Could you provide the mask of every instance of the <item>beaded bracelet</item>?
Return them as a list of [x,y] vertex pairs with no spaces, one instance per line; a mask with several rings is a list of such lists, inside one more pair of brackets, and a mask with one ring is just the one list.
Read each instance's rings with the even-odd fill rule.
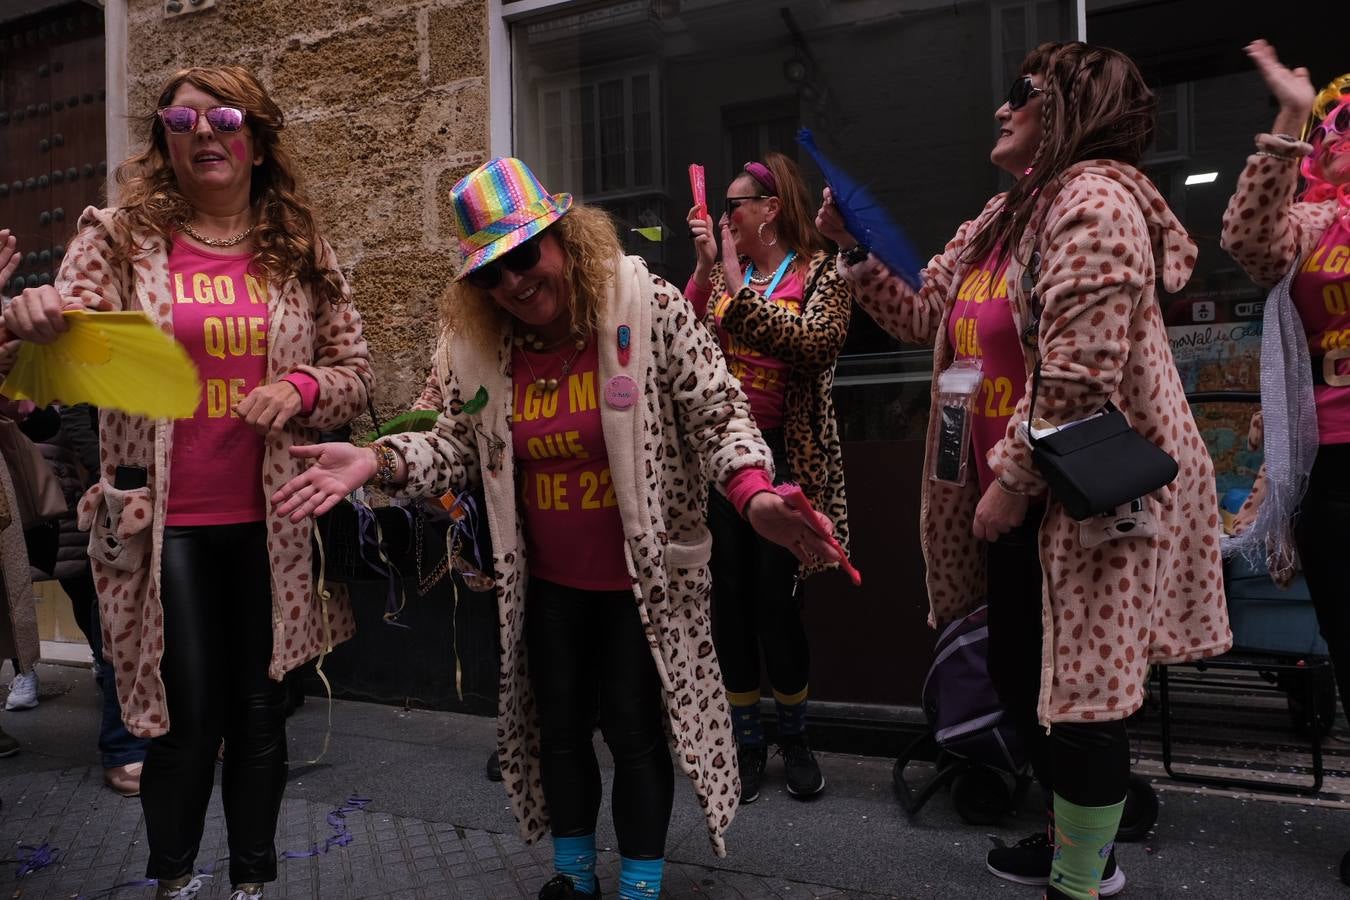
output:
[[379,484],[388,484],[393,481],[397,473],[399,454],[392,448],[382,444],[371,444],[377,458],[377,469],[372,481]]

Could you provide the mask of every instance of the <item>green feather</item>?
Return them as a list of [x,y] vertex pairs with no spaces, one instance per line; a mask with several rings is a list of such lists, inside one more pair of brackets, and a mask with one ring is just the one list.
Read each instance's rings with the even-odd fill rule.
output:
[[375,440],[380,437],[398,433],[428,431],[435,427],[439,414],[436,410],[410,410],[399,415],[381,425],[378,429],[365,435],[362,440],[367,443]]

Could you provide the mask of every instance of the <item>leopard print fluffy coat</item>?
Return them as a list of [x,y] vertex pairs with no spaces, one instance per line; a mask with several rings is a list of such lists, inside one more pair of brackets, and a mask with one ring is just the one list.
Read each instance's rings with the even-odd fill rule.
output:
[[[711,536],[706,525],[707,483],[724,486],[733,472],[755,465],[773,471],[772,458],[750,416],[747,398],[725,367],[721,352],[678,289],[652,274],[638,257],[620,257],[601,310],[598,385],[607,385],[614,376],[629,375],[639,387],[636,403],[624,409],[603,401],[600,407],[605,446],[625,538],[625,551],[633,593],[660,679],[672,752],[702,805],[714,852],[725,854],[724,835],[735,813],[740,792],[733,735],[709,618]],[[522,836],[530,842],[546,835],[549,818],[541,783],[538,727],[523,635],[528,569],[511,440],[511,333],[506,327],[495,339],[473,340],[450,334],[432,372],[445,391],[429,383],[421,403],[442,392],[442,414],[434,431],[394,435],[382,440],[398,450],[408,466],[408,481],[396,492],[404,497],[428,497],[482,483],[492,538],[502,652],[497,739],[505,787]],[[615,335],[622,324],[631,329],[629,362],[620,363]],[[472,414],[462,407],[483,388],[488,405]]]
[[[105,408],[100,411],[100,480],[80,499],[80,529],[90,531],[89,551],[98,594],[106,657],[116,668],[117,688],[125,722],[131,733],[148,738],[164,734],[171,727],[159,666],[165,648],[160,593],[161,556],[174,428],[172,420],[153,420]],[[269,284],[268,383],[295,371],[311,375],[319,385],[318,401],[310,413],[293,417],[280,437],[266,442],[261,480],[266,495],[303,471],[304,463],[288,455],[290,445],[313,443],[320,430],[334,430],[363,411],[372,378],[360,316],[350,302],[337,305],[316,302],[294,278],[279,287]],[[92,309],[143,311],[164,333],[173,335],[173,297],[166,242],[156,235],[131,233],[116,210],[86,209],[54,285],[62,297],[78,299]],[[354,619],[344,598],[318,599],[311,573],[311,519],[296,524],[268,509],[266,524],[272,586],[273,648],[268,675],[274,679],[353,635]],[[146,468],[148,485],[121,491],[114,486],[115,471],[121,465]],[[338,269],[333,250],[324,243],[329,268]],[[115,253],[113,248],[140,247],[130,253]]]

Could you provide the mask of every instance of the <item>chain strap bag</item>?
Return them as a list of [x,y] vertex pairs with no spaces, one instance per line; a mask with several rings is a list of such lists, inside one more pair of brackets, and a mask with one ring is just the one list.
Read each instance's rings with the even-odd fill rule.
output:
[[1025,336],[1036,347],[1037,355],[1026,432],[1036,467],[1047,483],[1051,494],[1075,521],[1108,514],[1173,482],[1178,472],[1178,464],[1168,453],[1133,429],[1125,416],[1109,399],[1099,411],[1080,420],[1057,426],[1036,423],[1035,412],[1041,377],[1039,341],[1040,300],[1036,285],[1042,259],[1036,250],[1023,274],[1022,288],[1028,294],[1032,317]]

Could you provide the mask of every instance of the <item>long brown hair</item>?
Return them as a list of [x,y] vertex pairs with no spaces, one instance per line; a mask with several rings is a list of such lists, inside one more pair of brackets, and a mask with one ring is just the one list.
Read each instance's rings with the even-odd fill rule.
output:
[[1064,171],[1077,162],[1094,159],[1110,159],[1137,166],[1152,138],[1155,120],[1155,98],[1132,59],[1117,51],[1080,42],[1050,43],[1042,44],[1025,57],[1019,72],[1025,75],[1041,75],[1046,91],[1041,100],[1041,142],[1032,161],[1030,173],[1019,179],[1006,196],[1002,208],[975,234],[961,257],[968,263],[983,259],[999,244],[1011,252],[1027,226],[1039,199],[1052,196]]
[[[601,208],[575,203],[572,208],[543,232],[557,237],[563,253],[563,276],[569,288],[567,302],[574,333],[588,336],[598,332],[608,283],[614,278],[614,265],[623,250],[613,219]],[[462,335],[475,342],[491,341],[510,317],[492,299],[490,293],[462,280],[449,285],[440,298],[443,325],[449,333]]]
[[811,204],[810,195],[797,165],[790,157],[778,152],[767,152],[762,161],[774,177],[775,185],[765,183],[749,172],[743,172],[742,176],[750,178],[766,193],[777,197],[780,202],[780,213],[774,225],[787,250],[794,250],[807,261],[814,252],[827,249],[826,241],[814,225],[815,207]]
[[275,284],[297,277],[318,299],[340,304],[344,300],[340,273],[329,266],[313,214],[297,183],[294,167],[279,137],[284,125],[284,115],[252,72],[242,66],[232,66],[194,67],[177,71],[167,81],[158,95],[157,108],[143,117],[147,148],[120,164],[114,176],[120,186],[119,211],[134,230],[156,233],[167,241],[179,222],[192,219],[194,209],[180,191],[169,159],[166,132],[156,110],[171,103],[181,85],[190,84],[228,105],[242,108],[263,162],[253,168],[249,201],[257,216],[255,266]]

